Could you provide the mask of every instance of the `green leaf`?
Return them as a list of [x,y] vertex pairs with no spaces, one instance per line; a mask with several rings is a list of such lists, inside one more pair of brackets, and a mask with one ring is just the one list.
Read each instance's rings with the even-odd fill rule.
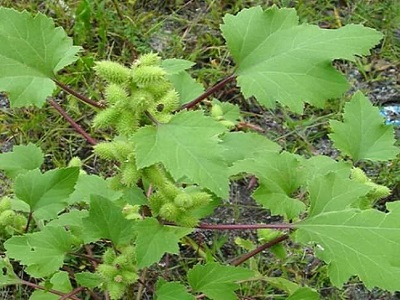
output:
[[75,273],[75,278],[78,284],[84,287],[93,288],[94,288],[100,285],[103,281],[103,280],[100,275],[96,273],[86,272],[82,272],[80,273]]
[[203,85],[197,82],[192,78],[188,72],[184,71],[175,74],[167,75],[168,80],[172,83],[175,89],[179,95],[179,103],[182,105],[187,103],[195,99],[203,93],[204,89]]
[[68,202],[71,204],[82,202],[89,204],[90,200],[90,195],[97,195],[102,196],[113,201],[117,200],[122,196],[122,192],[110,189],[106,180],[96,175],[80,174],[77,182],[75,187],[75,191],[72,193]]
[[43,153],[40,148],[31,143],[27,144],[29,145],[14,146],[13,151],[8,153],[4,153],[0,154],[0,169],[4,170],[6,175],[15,180],[16,176],[29,170],[32,170],[38,168],[42,165],[44,161],[44,157]]
[[218,263],[211,263],[204,265],[197,265],[188,272],[188,279],[189,283],[195,292],[201,292],[211,299],[224,300],[233,300],[237,298],[234,292],[239,286],[236,281],[249,279],[250,277],[254,276],[254,272],[248,269],[244,268],[222,265]]
[[307,287],[300,287],[300,288],[296,290],[293,294],[288,297],[287,300],[316,300],[320,299],[320,297],[319,293],[312,289]]
[[45,103],[47,97],[51,95],[56,86],[52,79],[55,79],[55,74],[65,66],[70,64],[77,60],[76,54],[80,49],[80,47],[72,46],[72,39],[68,37],[62,28],[56,28],[52,20],[44,15],[40,13],[33,17],[26,11],[21,12],[1,7],[0,12],[0,90],[8,92],[10,102],[12,107],[17,107],[34,105],[40,107]]
[[328,274],[333,284],[339,287],[352,276],[358,276],[364,283],[367,288],[377,287],[391,291],[400,290],[400,259],[399,255],[400,245],[400,201],[387,203],[389,213],[385,213],[372,209],[367,209],[362,211],[354,209],[325,212],[311,217],[294,225],[298,228],[296,235],[297,242],[307,243],[311,242],[317,244],[316,255],[328,264]]
[[110,200],[97,195],[91,195],[90,204],[89,216],[83,220],[84,236],[85,243],[93,242],[104,238],[112,241],[115,246],[122,246],[128,244],[133,237],[134,234],[133,227],[134,222],[125,218],[122,213],[122,209],[117,206],[112,202]]
[[166,59],[162,61],[161,66],[167,73],[169,75],[177,74],[182,72],[183,71],[188,69],[195,65],[196,64],[188,60],[172,58],[174,59]]
[[86,210],[71,210],[70,212],[64,213],[48,223],[47,224],[46,226],[50,226],[63,227],[67,228],[71,233],[77,237],[82,238],[83,240],[83,236],[85,229],[83,225],[83,219],[87,217],[88,217],[89,212]]
[[344,210],[348,208],[362,196],[365,196],[372,188],[364,184],[358,183],[347,178],[342,178],[337,173],[331,172],[315,179],[309,184],[308,189],[310,201],[310,206],[309,217],[327,212]]
[[308,287],[302,287],[298,284],[281,277],[263,277],[262,279],[266,281],[271,285],[276,288],[284,291],[290,295],[287,299],[296,300],[306,300],[310,299],[311,300],[315,300],[319,299],[319,294],[314,290]]
[[179,250],[178,243],[181,238],[193,231],[193,229],[162,225],[154,218],[146,218],[145,220],[139,221],[135,227],[137,234],[136,245],[136,254],[137,264],[139,268],[147,267],[160,260],[165,253],[178,254]]
[[275,215],[283,215],[288,219],[292,219],[299,215],[299,213],[305,210],[305,204],[297,199],[291,198],[291,194],[299,188],[304,182],[302,167],[299,157],[287,152],[277,153],[270,152],[266,154],[258,159],[246,159],[235,163],[231,168],[231,174],[237,174],[243,172],[250,173],[256,175],[259,180],[259,186],[253,194],[254,199],[263,206],[271,210],[271,213]]
[[369,49],[378,43],[382,36],[378,31],[358,25],[347,25],[338,29],[322,29],[317,26],[305,24],[299,25],[295,9],[272,7],[264,11],[259,6],[243,10],[235,16],[227,14],[224,18],[224,23],[221,28],[229,49],[238,67],[236,71],[238,85],[245,97],[255,96],[260,103],[267,107],[274,107],[277,100],[294,111],[301,113],[305,101],[317,106],[323,106],[325,99],[339,97],[347,90],[349,86],[345,78],[332,67],[331,61],[335,59],[354,60],[355,55],[365,55],[369,53]]
[[186,287],[180,283],[178,282],[160,282],[163,280],[159,280],[157,283],[155,295],[155,299],[158,300],[177,300],[175,299],[184,300],[195,300],[194,296],[188,293]]
[[269,153],[277,153],[282,149],[279,145],[265,137],[261,135],[256,133],[232,132],[228,132],[221,137],[222,141],[221,145],[225,148],[224,154],[224,158],[230,165],[236,161],[253,158],[258,159]]
[[239,106],[228,102],[221,102],[217,99],[213,99],[212,102],[212,106],[217,105],[221,108],[222,114],[222,119],[230,121],[236,124],[242,118],[241,115]]
[[156,127],[149,126],[141,128],[133,137],[135,148],[138,168],[143,168],[158,163],[162,163],[170,173],[176,181],[186,178],[213,192],[218,196],[223,198],[227,198],[229,193],[229,185],[227,167],[224,163],[222,157],[223,148],[219,144],[218,135],[224,132],[225,128],[209,117],[204,116],[201,111],[182,111],[172,117],[171,121],[166,124],[160,124]]
[[393,126],[385,125],[383,118],[380,114],[378,108],[373,106],[369,100],[361,92],[357,92],[352,98],[350,102],[346,103],[343,115],[343,123],[332,119],[330,123],[333,132],[329,135],[335,146],[345,154],[350,156],[355,161],[366,159],[374,161],[384,161],[394,159],[399,152],[398,148],[394,146],[395,140],[393,132]]
[[32,276],[38,278],[47,276],[59,270],[59,269],[63,264],[64,256],[70,251],[73,240],[71,233],[67,231],[62,227],[45,226],[42,231],[23,235],[25,236],[15,236],[7,240],[4,244],[8,257],[21,261],[22,264],[28,267],[24,270]]
[[[71,283],[69,279],[69,274],[65,271],[59,271],[52,276],[50,280],[51,288],[51,289],[66,293],[68,293],[72,291],[72,287]],[[56,300],[60,299],[60,296],[58,295],[53,294],[49,292],[41,290],[35,290],[30,297],[29,300]]]
[[63,209],[66,205],[70,194],[74,191],[74,187],[79,175],[79,168],[75,167],[68,167],[70,168],[54,169],[43,174],[37,169],[29,171],[17,177],[14,187],[15,193],[18,198],[29,205],[31,212],[34,212],[37,218],[50,219],[55,217],[59,211]]
[[350,171],[352,167],[351,163],[344,161],[339,162],[327,156],[322,155],[318,155],[310,158],[304,161],[304,165],[306,168],[305,176],[307,177],[307,182],[312,182],[315,178],[319,176],[328,174],[330,172],[335,172],[339,176],[343,178],[350,178]]

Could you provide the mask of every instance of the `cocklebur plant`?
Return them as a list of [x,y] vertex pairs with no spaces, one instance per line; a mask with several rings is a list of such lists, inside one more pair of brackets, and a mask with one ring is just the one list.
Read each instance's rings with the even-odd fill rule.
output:
[[[354,60],[355,56],[364,55],[383,37],[378,31],[358,25],[348,25],[336,30],[322,29],[314,25],[300,24],[295,10],[253,7],[225,17],[221,30],[236,66],[230,75],[205,92],[186,72],[194,64],[180,58],[163,60],[156,53],[144,54],[126,66],[108,61],[97,62],[95,72],[104,82],[104,101],[100,104],[75,93],[78,97],[100,109],[92,122],[95,128],[113,128],[116,134],[112,140],[97,143],[70,120],[71,124],[94,146],[94,150],[101,158],[115,162],[116,174],[109,180],[82,172],[80,160],[73,158],[67,167],[44,171],[40,169],[44,161],[43,152],[33,144],[15,146],[12,152],[0,154],[0,167],[13,182],[14,193],[3,199],[6,227],[15,221],[7,214],[24,216],[23,225],[3,236],[5,253],[2,262],[1,285],[25,284],[35,288],[32,299],[52,295],[77,299],[96,294],[99,289],[115,300],[137,291],[136,299],[141,297],[139,285],[146,286],[146,270],[159,262],[165,254],[179,254],[181,240],[196,229],[230,230],[247,229],[271,229],[258,234],[260,246],[247,244],[248,253],[227,264],[211,257],[189,268],[184,280],[178,282],[160,274],[152,292],[155,299],[192,299],[204,297],[227,300],[237,299],[236,291],[248,281],[260,280],[285,292],[293,299],[318,299],[316,291],[286,279],[277,280],[262,273],[252,261],[251,268],[237,266],[269,247],[282,259],[287,255],[281,243],[289,238],[301,245],[313,248],[316,256],[327,264],[328,274],[333,285],[340,287],[352,276],[357,276],[369,288],[378,287],[391,291],[399,290],[400,201],[388,203],[386,212],[377,211],[372,204],[390,192],[387,188],[372,182],[361,170],[354,167],[359,161],[387,161],[395,158],[399,151],[394,145],[393,128],[384,124],[379,112],[360,91],[344,107],[343,120],[331,120],[329,137],[343,156],[337,160],[321,155],[308,158],[286,151],[266,137],[256,133],[239,131],[240,112],[238,106],[213,99],[210,108],[197,105],[235,78],[244,97],[253,97],[264,107],[274,107],[277,101],[294,112],[302,113],[305,102],[321,108],[326,99],[340,97],[348,88],[347,80],[331,65],[334,59]],[[12,107],[42,106],[57,85],[67,91],[72,91],[56,80],[56,72],[76,60],[79,49],[50,19],[41,14],[33,17],[29,13],[0,8],[0,90],[7,91]],[[252,196],[261,207],[283,217],[280,224],[205,224],[200,222],[228,197],[230,181],[248,174],[256,176],[259,184]],[[90,266],[84,271],[73,265],[74,257],[88,260]],[[25,273],[23,278],[16,275],[17,261]],[[92,253],[92,246],[99,250],[101,260]],[[66,263],[72,272],[62,270]],[[50,104],[61,110],[51,99]]]

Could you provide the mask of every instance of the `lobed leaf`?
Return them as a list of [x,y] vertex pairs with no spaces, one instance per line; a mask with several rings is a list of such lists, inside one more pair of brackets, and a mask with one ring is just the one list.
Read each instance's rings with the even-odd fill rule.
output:
[[17,177],[14,185],[15,195],[21,200],[28,204],[31,212],[34,212],[36,217],[47,220],[55,217],[59,211],[63,209],[66,205],[70,194],[74,191],[74,187],[79,175],[79,167],[68,167],[70,168],[54,169],[42,174],[38,168],[27,172]]
[[389,125],[385,125],[383,118],[380,114],[378,108],[373,106],[369,100],[361,92],[357,92],[352,98],[350,102],[346,103],[343,115],[343,122],[332,120],[329,122],[333,132],[329,136],[335,146],[345,154],[348,155],[355,161],[366,159],[374,161],[382,161],[394,159],[399,152],[399,148],[394,146],[395,140],[393,132],[393,127]]
[[365,55],[369,53],[369,49],[378,43],[383,35],[374,29],[366,28],[360,25],[347,25],[338,29],[322,29],[317,26],[305,24],[299,25],[295,9],[272,7],[264,11],[259,6],[243,10],[235,16],[227,14],[224,18],[224,23],[221,28],[224,37],[237,66],[237,82],[246,98],[253,96],[263,105],[267,107],[274,107],[277,100],[296,112],[301,113],[305,102],[321,107],[326,99],[340,97],[349,87],[345,77],[333,68],[331,62],[335,59],[354,60],[355,55]]
[[266,152],[261,156],[256,159],[247,159],[235,162],[230,169],[231,174],[236,174],[244,172],[256,175],[259,180],[259,186],[253,194],[254,199],[263,206],[271,210],[271,214],[284,215],[288,220],[297,217],[299,213],[305,210],[305,204],[298,199],[291,198],[292,193],[298,189],[304,182],[304,179],[301,162],[298,156],[285,152],[280,153]]
[[184,300],[195,300],[194,296],[188,293],[186,287],[180,283],[178,282],[162,282],[160,279],[157,283],[155,294],[155,300],[177,300],[175,299]]
[[137,264],[139,268],[147,267],[160,260],[165,253],[177,254],[179,251],[178,243],[181,238],[193,231],[193,229],[162,225],[154,218],[146,218],[136,224],[135,229],[137,233],[136,245],[136,254]]
[[137,167],[142,168],[158,163],[162,163],[175,180],[188,180],[210,190],[218,196],[224,198],[228,198],[229,188],[228,173],[226,164],[223,161],[222,155],[223,149],[219,144],[218,136],[226,130],[225,127],[219,124],[211,118],[204,116],[201,111],[182,111],[172,117],[170,122],[165,124],[160,124],[156,127],[149,126],[141,128],[133,137],[135,146]]
[[40,148],[31,143],[27,145],[14,146],[12,152],[4,153],[0,154],[0,169],[4,170],[7,176],[11,178],[16,178],[18,174],[24,173],[29,170],[33,170],[40,167],[44,161],[44,155]]
[[122,213],[122,209],[117,206],[108,199],[98,195],[91,195],[90,200],[89,216],[83,219],[84,237],[85,243],[93,242],[102,239],[108,239],[112,241],[115,246],[122,246],[128,244],[133,237],[134,236],[133,227],[134,222],[125,218]]
[[209,263],[205,265],[197,265],[188,272],[188,282],[195,292],[201,292],[211,299],[224,300],[233,300],[237,298],[234,292],[239,286],[236,281],[248,279],[254,275],[253,271],[245,268],[222,265],[218,263]]
[[57,271],[63,265],[64,257],[71,249],[73,242],[72,234],[62,227],[46,226],[42,231],[23,235],[25,236],[15,236],[7,240],[4,244],[8,257],[21,261],[22,264],[28,267],[24,270],[32,276],[38,278],[48,276]]
[[0,7],[0,91],[8,91],[11,107],[18,107],[34,105],[40,107],[45,103],[47,97],[50,96],[55,88],[55,84],[52,80],[58,71],[77,60],[76,55],[80,48],[72,45],[72,39],[68,37],[63,29],[55,26],[51,18],[39,13],[35,17],[26,11],[20,12],[8,8]]
[[298,228],[296,235],[297,241],[305,243],[317,243],[317,256],[328,264],[328,274],[333,284],[339,287],[352,276],[358,276],[363,282],[367,288],[377,287],[391,291],[400,290],[400,283],[398,279],[400,275],[400,260],[399,256],[400,246],[400,201],[388,203],[389,214],[372,209],[360,210],[352,209],[322,212],[294,225]]

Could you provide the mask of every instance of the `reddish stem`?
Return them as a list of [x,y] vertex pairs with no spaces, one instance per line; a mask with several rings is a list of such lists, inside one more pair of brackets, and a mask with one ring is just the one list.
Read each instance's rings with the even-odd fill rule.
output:
[[[48,289],[44,287],[21,279],[21,284],[23,284],[31,287],[35,289],[43,290],[51,293],[62,297],[66,295],[66,294],[56,290],[50,289]],[[67,298],[74,300],[80,300],[80,299],[76,297],[73,295],[72,295]],[[65,299],[67,299],[66,297]]]
[[101,104],[95,101],[90,99],[75,91],[66,85],[54,79],[52,80],[62,89],[71,95],[88,104],[98,108],[104,108],[104,105]]
[[198,97],[190,102],[187,103],[183,105],[178,110],[189,109],[193,107],[200,102],[205,99],[209,96],[215,92],[219,90],[223,87],[229,82],[235,79],[236,77],[236,75],[232,74],[222,80],[206,91]]
[[70,123],[73,128],[87,140],[90,144],[95,145],[97,144],[97,141],[94,139],[87,133],[70,117],[62,108],[58,103],[53,100],[49,100],[50,104],[63,116],[66,121]]
[[289,229],[293,228],[293,224],[201,224],[195,227],[199,229],[212,230],[250,230],[267,228],[272,229]]
[[252,257],[268,248],[269,248],[289,238],[289,236],[287,235],[282,235],[266,243],[247,253],[241,257],[232,262],[231,265],[236,266],[240,265],[241,264]]
[[65,296],[60,297],[60,299],[58,300],[64,300],[70,298],[72,296],[73,296],[86,289],[85,287],[79,287],[75,289],[69,293],[64,295]]

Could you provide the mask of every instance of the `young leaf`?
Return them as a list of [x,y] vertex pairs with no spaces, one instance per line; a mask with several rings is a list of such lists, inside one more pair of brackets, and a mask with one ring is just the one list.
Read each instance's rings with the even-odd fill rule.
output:
[[56,28],[52,20],[44,15],[40,13],[34,17],[26,11],[20,12],[2,7],[0,12],[0,91],[8,92],[10,102],[12,107],[17,107],[34,105],[40,107],[45,103],[47,97],[50,96],[55,88],[55,84],[52,80],[57,72],[67,65],[71,64],[77,59],[76,54],[81,47],[72,46],[72,39],[68,38],[64,31],[61,27]]
[[133,237],[133,221],[125,218],[122,213],[122,209],[118,207],[111,201],[98,195],[91,195],[90,204],[89,216],[83,220],[84,236],[85,243],[93,242],[102,239],[102,238],[111,240],[115,246],[122,246],[128,243]]
[[358,276],[364,283],[367,288],[377,287],[391,291],[400,290],[400,283],[398,279],[400,275],[400,260],[399,256],[400,244],[400,201],[388,203],[389,214],[372,209],[368,209],[361,211],[354,209],[324,212],[311,217],[294,225],[299,229],[296,234],[297,241],[304,243],[317,243],[316,255],[328,264],[328,274],[333,284],[339,287],[352,276]]
[[177,254],[179,251],[178,243],[181,238],[193,231],[193,229],[162,225],[154,218],[147,218],[137,223],[135,227],[137,234],[136,245],[136,254],[137,264],[139,268],[147,267],[160,260],[165,253]]
[[178,282],[161,282],[161,280],[159,280],[156,285],[155,300],[177,300],[175,299],[184,300],[195,300],[194,296],[189,294],[185,286]]
[[0,169],[4,170],[6,175],[13,179],[17,177],[16,176],[29,170],[32,170],[38,168],[42,165],[44,161],[44,157],[43,153],[40,148],[31,143],[27,144],[29,145],[14,146],[13,151],[8,153],[4,153],[0,154]]
[[[65,271],[59,271],[52,276],[50,280],[51,288],[51,289],[66,293],[71,292],[72,290],[72,286],[69,278],[69,274]],[[56,300],[60,299],[60,296],[58,295],[53,294],[49,292],[41,290],[35,290],[30,297],[29,300]]]
[[[217,99],[213,99],[212,104],[214,106],[218,106],[221,110],[221,117],[225,120],[229,121],[235,124],[241,119],[240,109],[239,106],[228,102],[221,102]],[[215,119],[215,115],[214,117],[213,112],[211,109],[211,114]]]
[[274,6],[264,11],[259,6],[243,10],[235,16],[227,14],[224,18],[224,23],[221,28],[229,49],[238,67],[236,71],[238,84],[245,97],[255,96],[260,103],[267,107],[274,107],[276,100],[297,112],[301,113],[305,101],[317,106],[322,106],[325,99],[339,97],[348,89],[348,84],[345,78],[331,66],[331,60],[340,59],[354,60],[354,56],[368,54],[370,48],[377,44],[382,37],[380,33],[372,29],[357,25],[347,25],[339,29],[322,29],[317,26],[302,24],[298,25],[298,18],[294,9],[279,9]]
[[168,80],[172,83],[175,89],[179,95],[179,103],[182,105],[189,102],[193,100],[203,93],[204,89],[203,85],[197,82],[191,77],[189,73],[185,71],[181,71],[181,72],[174,74],[167,75]]
[[385,125],[383,119],[379,112],[378,108],[373,106],[369,100],[361,92],[357,92],[352,98],[350,102],[346,103],[343,115],[343,123],[332,119],[330,123],[333,132],[329,135],[335,146],[345,154],[350,156],[355,161],[366,159],[374,161],[382,161],[394,159],[399,152],[398,148],[394,146],[395,140],[393,132],[393,126]]
[[17,177],[14,187],[15,193],[18,198],[29,205],[31,212],[35,212],[36,216],[46,219],[50,219],[55,217],[59,211],[65,207],[69,196],[72,193],[79,174],[79,167],[69,167],[71,168],[54,169],[43,174],[37,169],[29,171]]
[[69,252],[73,243],[73,239],[71,233],[67,231],[62,227],[46,226],[42,231],[24,235],[25,236],[15,236],[7,240],[4,244],[8,257],[21,261],[21,263],[28,267],[24,270],[32,276],[38,278],[47,276],[58,270],[63,264],[65,254]]
[[249,279],[250,277],[254,276],[254,272],[248,269],[237,267],[221,265],[218,263],[211,263],[204,265],[197,265],[188,272],[188,279],[189,283],[195,292],[201,292],[211,299],[224,300],[233,300],[237,298],[234,292],[239,286],[236,281]]
[[270,152],[264,154],[264,156],[257,159],[246,159],[235,163],[231,168],[231,174],[237,174],[241,172],[245,172],[253,174],[257,176],[259,180],[259,186],[253,195],[254,199],[263,206],[271,210],[271,214],[283,215],[288,219],[295,218],[299,213],[305,209],[304,203],[289,196],[304,183],[303,173],[301,169],[301,164],[298,156],[286,152],[278,153]]
[[337,173],[331,172],[323,176],[318,177],[309,183],[308,190],[311,204],[310,207],[309,217],[331,211],[337,211],[344,210],[359,199],[359,197],[366,195],[372,188],[364,184],[358,183],[347,178],[342,178]]
[[219,124],[211,118],[204,116],[201,111],[182,111],[172,117],[170,122],[166,124],[160,124],[156,127],[147,126],[140,129],[134,136],[134,141],[138,168],[143,168],[161,162],[177,181],[186,177],[191,181],[214,192],[218,196],[224,198],[228,198],[229,187],[227,167],[223,162],[222,155],[223,149],[219,144],[218,135],[226,131],[225,127]]

